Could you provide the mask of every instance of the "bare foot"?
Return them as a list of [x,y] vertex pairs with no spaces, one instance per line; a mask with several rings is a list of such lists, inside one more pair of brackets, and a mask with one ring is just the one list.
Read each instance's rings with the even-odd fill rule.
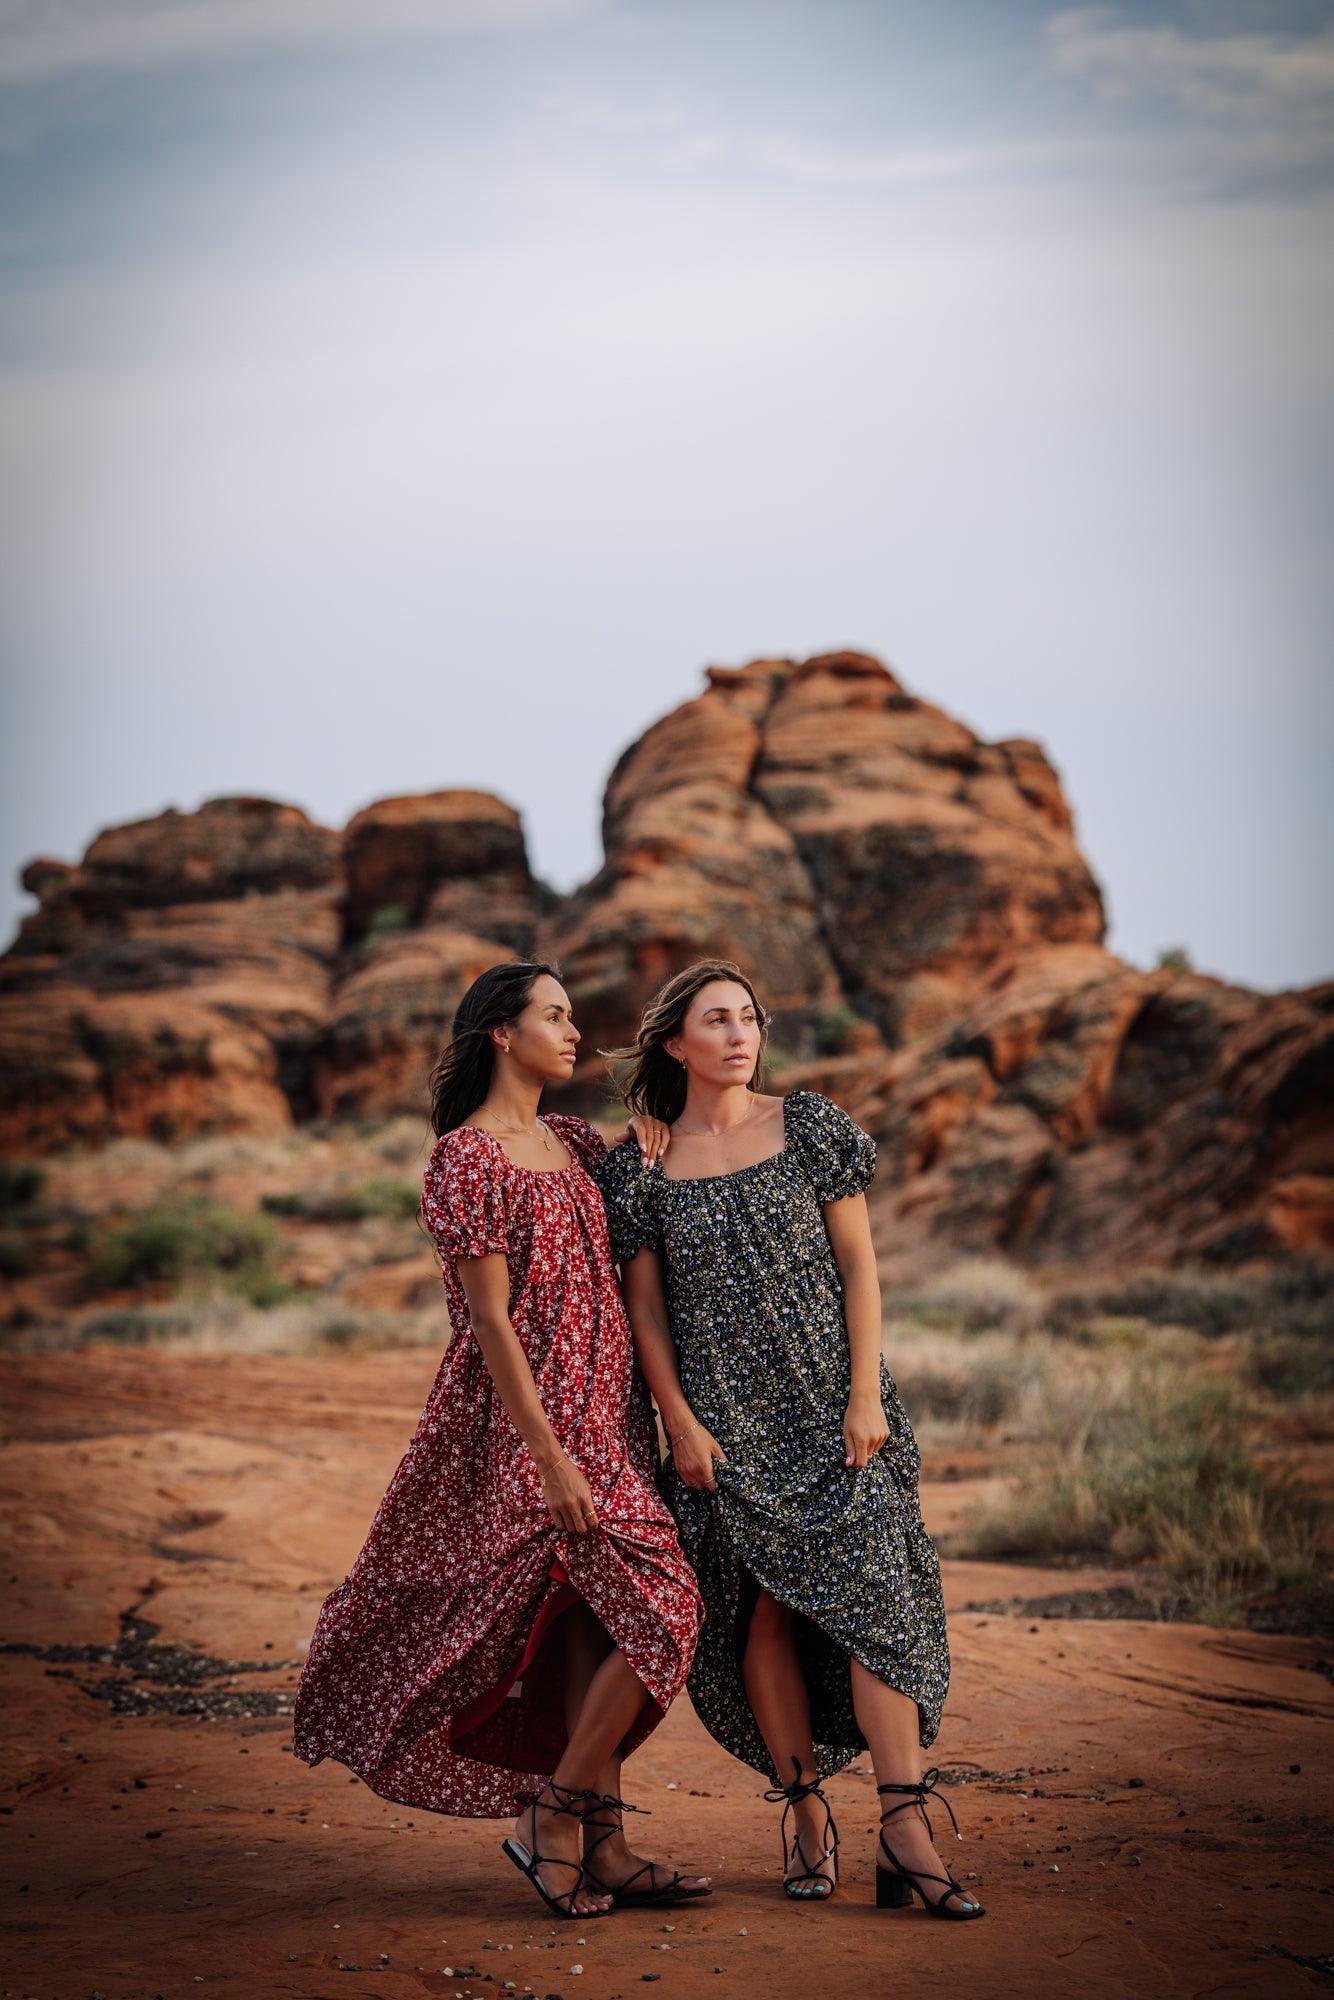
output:
[[604,1914],[611,1906],[611,1896],[593,1891],[580,1883],[580,1815],[555,1810],[555,1799],[546,1787],[538,1800],[521,1812],[515,1823],[514,1839],[533,1857],[541,1854],[536,1873],[548,1893],[580,1917]]

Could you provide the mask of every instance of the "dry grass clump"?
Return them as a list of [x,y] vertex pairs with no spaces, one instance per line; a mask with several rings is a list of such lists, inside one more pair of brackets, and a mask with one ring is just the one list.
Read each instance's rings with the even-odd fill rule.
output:
[[1106,1316],[1131,1316],[1158,1325],[1183,1326],[1212,1339],[1243,1331],[1267,1336],[1334,1337],[1334,1259],[1307,1257],[1288,1260],[1260,1271],[1227,1275],[1187,1269],[1141,1271],[1116,1282],[1059,1288],[1047,1302],[1046,1319],[1054,1331],[1079,1337],[1090,1322]]
[[1050,1338],[1038,1334],[1021,1339],[1003,1332],[982,1333],[963,1339],[959,1335],[910,1324],[890,1327],[885,1343],[886,1362],[915,1429],[932,1444],[973,1440],[1002,1426],[1023,1428],[1021,1413],[1040,1400],[1054,1362]]
[[1329,1514],[1323,1499],[1296,1477],[1259,1467],[1249,1452],[1242,1406],[1230,1383],[1194,1376],[1178,1364],[1153,1359],[1109,1367],[1100,1381],[1051,1377],[1046,1386],[1045,1438],[1035,1442],[1011,1497],[972,1521],[960,1537],[960,1552],[983,1559],[1094,1556],[1161,1563],[1178,1581],[1193,1615],[1226,1623],[1244,1614],[1248,1602],[1278,1590],[1307,1594],[1313,1604],[1329,1596],[1322,1550]]
[[1043,1317],[1044,1303],[1041,1290],[1022,1269],[1000,1258],[972,1258],[962,1260],[917,1286],[892,1290],[886,1300],[886,1313],[892,1323],[903,1318],[927,1327],[975,1333],[1003,1327],[1017,1332],[1038,1325]]
[[[326,1348],[357,1352],[408,1346],[446,1346],[450,1332],[447,1318],[437,1305],[413,1311],[363,1310],[325,1299],[295,1298],[267,1309],[254,1306],[235,1293],[220,1290],[166,1303],[117,1307],[89,1317],[78,1331],[77,1345],[98,1344],[155,1348],[178,1353],[255,1355],[264,1354],[303,1354]],[[35,1338],[30,1344],[45,1346],[51,1343]]]

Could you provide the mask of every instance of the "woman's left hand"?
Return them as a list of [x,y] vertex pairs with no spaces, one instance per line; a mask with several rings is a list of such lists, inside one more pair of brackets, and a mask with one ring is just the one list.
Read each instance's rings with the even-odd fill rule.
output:
[[628,1122],[628,1131],[638,1141],[643,1159],[648,1164],[652,1164],[666,1149],[670,1141],[670,1131],[668,1126],[658,1119],[644,1115],[637,1114],[631,1116]]
[[849,1401],[843,1425],[846,1452],[845,1468],[862,1469],[886,1442],[889,1434],[888,1426],[878,1393],[853,1393]]

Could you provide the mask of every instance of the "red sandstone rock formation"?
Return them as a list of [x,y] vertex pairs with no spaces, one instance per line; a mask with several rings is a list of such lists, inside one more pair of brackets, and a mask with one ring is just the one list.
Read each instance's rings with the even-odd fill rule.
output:
[[573,897],[553,900],[530,875],[518,814],[486,793],[456,792],[383,800],[356,815],[341,836],[270,800],[230,799],[100,834],[79,867],[42,859],[24,873],[41,904],[0,964],[0,1144],[30,1152],[125,1132],[171,1137],[208,1129],[272,1129],[296,1118],[426,1110],[425,1082],[461,991],[487,963],[536,948],[560,959],[585,1037],[584,1108],[599,1106],[597,1046],[626,1039],[652,986],[690,957],[718,953],[747,964],[776,1015],[780,1089],[806,1079],[832,1091],[875,1132],[883,1152],[871,1207],[886,1268],[906,1272],[973,1250],[1097,1265],[1334,1249],[1333,985],[1268,997],[1182,971],[1139,972],[1105,952],[1102,895],[1078,849],[1060,781],[1039,746],[1021,738],[989,745],[861,654],[709,670],[705,692],[659,721],[619,759],[604,796],[604,867]]
[[25,883],[42,901],[0,964],[0,1142],[10,1151],[33,1151],[125,1133],[173,1140],[208,1130],[277,1130],[304,1116],[422,1108],[427,1077],[464,986],[486,965],[531,945],[539,901],[529,874],[517,814],[489,795],[465,792],[383,801],[355,817],[344,836],[313,824],[299,809],[259,799],[225,799],[100,834],[78,868],[41,860],[25,871]]

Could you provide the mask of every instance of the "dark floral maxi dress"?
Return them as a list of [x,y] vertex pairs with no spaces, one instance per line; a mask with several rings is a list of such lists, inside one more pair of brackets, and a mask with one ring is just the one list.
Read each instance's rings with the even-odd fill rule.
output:
[[[456,1127],[436,1144],[424,1173],[423,1216],[438,1246],[453,1336],[420,1419],[349,1573],[322,1605],[295,1699],[293,1751],[311,1766],[333,1756],[386,1798],[459,1816],[512,1816],[539,1794],[566,1746],[561,1643],[555,1620],[579,1598],[590,1606],[651,1695],[622,1747],[626,1755],[649,1733],[685,1682],[702,1616],[701,1600],[656,1483],[657,1442],[610,1251],[604,1204],[590,1173],[607,1149],[599,1133],[583,1119],[554,1114],[545,1120],[572,1155],[565,1170],[535,1171],[513,1164],[495,1138],[476,1127]],[[536,1465],[505,1410],[474,1334],[456,1258],[493,1253],[508,1258],[510,1319],[559,1442],[590,1482],[600,1525],[584,1537],[559,1529],[548,1514]]]
[[784,1148],[765,1160],[715,1177],[668,1180],[659,1162],[644,1168],[637,1145],[617,1145],[598,1167],[615,1254],[622,1263],[645,1245],[658,1254],[683,1391],[693,1412],[727,1454],[715,1467],[716,1493],[686,1487],[668,1456],[661,1483],[704,1597],[706,1617],[687,1686],[708,1732],[736,1757],[777,1779],[743,1685],[741,1662],[749,1619],[760,1588],[799,1614],[793,1625],[809,1696],[817,1767],[827,1777],[867,1747],[852,1710],[851,1659],[917,1702],[922,1747],[936,1737],[951,1670],[938,1560],[922,1521],[918,1493],[919,1449],[890,1373],[881,1361],[880,1386],[889,1439],[863,1470],[846,1469],[843,1424],[850,1388],[850,1356],[840,1277],[821,1206],[865,1190],[875,1174],[875,1142],[827,1097],[802,1088],[784,1100]]

